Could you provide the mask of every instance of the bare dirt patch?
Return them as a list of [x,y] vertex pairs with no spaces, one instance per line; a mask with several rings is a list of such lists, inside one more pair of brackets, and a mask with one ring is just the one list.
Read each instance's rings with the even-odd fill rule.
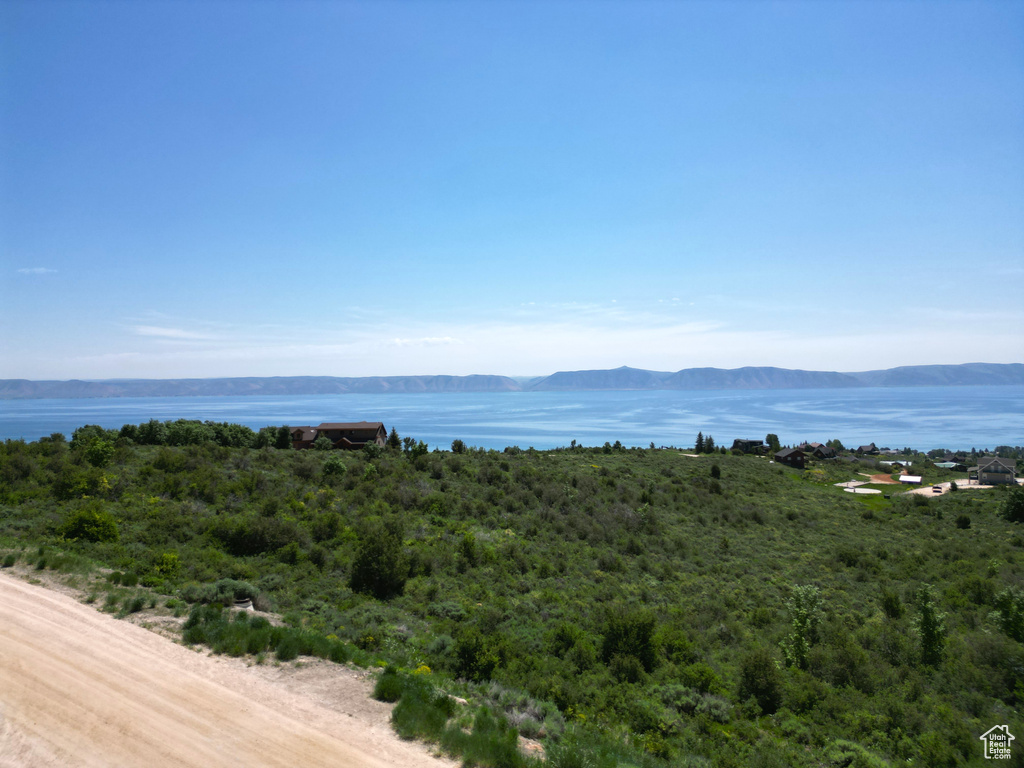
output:
[[270,767],[323,766],[440,768],[457,764],[431,755],[425,745],[401,741],[389,727],[390,706],[368,698],[372,682],[369,673],[323,662],[258,666],[246,661],[191,650],[164,637],[76,602],[73,598],[0,573],[0,767],[49,768],[53,766],[123,766],[216,768],[220,766]]
[[898,481],[893,480],[890,474],[885,473],[875,474],[860,473],[870,478],[871,484],[884,485],[901,485]]

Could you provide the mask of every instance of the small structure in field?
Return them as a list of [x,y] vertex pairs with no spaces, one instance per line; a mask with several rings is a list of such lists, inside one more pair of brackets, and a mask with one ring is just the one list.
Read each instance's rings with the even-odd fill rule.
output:
[[903,484],[914,485],[918,485],[922,483],[922,476],[914,475],[900,475],[899,482]]
[[858,447],[856,453],[860,454],[869,455],[879,455],[879,450],[872,441],[872,443]]
[[774,457],[776,462],[798,469],[804,469],[805,465],[805,454],[797,448],[788,448],[776,453]]

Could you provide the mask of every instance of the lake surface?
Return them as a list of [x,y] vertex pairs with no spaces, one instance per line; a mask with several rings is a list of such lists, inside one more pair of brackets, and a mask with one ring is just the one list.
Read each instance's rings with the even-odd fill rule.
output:
[[543,449],[566,446],[574,439],[585,446],[620,441],[627,446],[692,446],[698,431],[712,435],[717,444],[729,446],[736,437],[762,439],[770,432],[778,434],[783,444],[839,439],[848,447],[874,442],[880,447],[980,449],[1004,445],[1024,446],[1024,386],[988,386],[790,390],[538,392],[221,397],[196,397],[18,400],[0,401],[0,439],[35,439],[59,431],[69,437],[76,428],[89,423],[115,429],[126,423],[183,418],[241,423],[255,429],[269,425],[315,425],[325,421],[383,421],[388,428],[446,449],[456,437],[473,446],[500,449],[510,445]]

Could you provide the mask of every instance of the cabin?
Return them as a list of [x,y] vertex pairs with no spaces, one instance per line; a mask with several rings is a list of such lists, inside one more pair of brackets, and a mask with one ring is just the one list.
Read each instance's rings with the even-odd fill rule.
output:
[[872,443],[858,447],[857,452],[858,454],[871,455],[879,455],[879,450],[872,441]]
[[331,440],[333,449],[357,450],[362,448],[370,442],[384,448],[387,438],[387,432],[382,422],[363,422],[346,423],[322,423],[316,427],[306,426],[291,428],[292,444],[293,448],[299,450],[312,448],[317,438],[324,436]]
[[812,455],[818,459],[834,459],[839,455],[834,447],[818,443],[813,446]]
[[776,462],[798,469],[804,469],[805,465],[805,454],[797,448],[789,448],[778,452],[773,456]]
[[762,440],[746,439],[735,439],[731,450],[738,451],[742,453],[762,453],[767,447]]
[[981,485],[1016,484],[1015,472],[1017,463],[1012,459],[1005,459],[997,457],[984,457],[979,460],[978,466],[968,468],[968,480],[975,480]]
[[922,476],[905,474],[899,476],[899,482],[903,484],[912,485],[917,485],[921,484],[923,479]]

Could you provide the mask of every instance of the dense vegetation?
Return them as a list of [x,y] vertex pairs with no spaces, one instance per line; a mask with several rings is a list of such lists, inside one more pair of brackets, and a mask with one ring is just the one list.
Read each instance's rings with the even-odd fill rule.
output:
[[[422,443],[392,435],[389,447],[355,453],[288,450],[276,430],[257,434],[236,425],[152,422],[111,433],[94,426],[31,443],[8,441],[0,447],[0,554],[7,565],[41,547],[105,564],[118,584],[139,584],[193,607],[185,637],[225,652],[377,659],[390,665],[378,684],[379,697],[400,702],[395,721],[403,735],[430,738],[479,764],[521,764],[514,734],[544,740],[551,765],[793,766],[981,765],[980,735],[997,723],[1014,723],[1024,697],[1024,576],[1021,564],[1024,490],[958,490],[938,497],[849,495],[832,484],[878,470],[874,461],[813,463],[801,473],[756,457],[709,453],[693,459],[673,450],[574,447],[553,451],[477,451],[457,441],[451,452],[427,452]],[[216,604],[246,597],[285,616],[287,629],[229,616]],[[459,724],[442,686],[486,706]],[[917,455],[914,461],[929,481],[957,478]]]

